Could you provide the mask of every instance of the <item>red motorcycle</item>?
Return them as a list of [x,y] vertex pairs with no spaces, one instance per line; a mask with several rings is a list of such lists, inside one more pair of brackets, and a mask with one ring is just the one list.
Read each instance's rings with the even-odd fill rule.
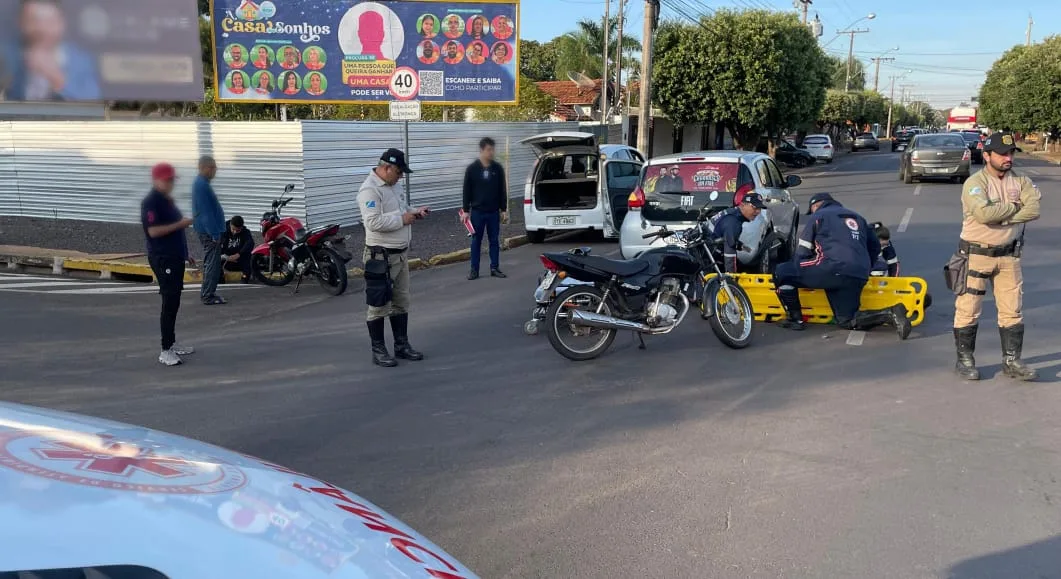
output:
[[253,249],[251,263],[253,275],[264,284],[271,286],[284,286],[297,278],[295,289],[296,293],[304,276],[311,275],[316,277],[325,291],[336,296],[344,293],[348,285],[347,263],[352,259],[352,254],[344,247],[345,238],[339,237],[340,225],[334,224],[308,231],[296,217],[281,217],[281,210],[291,201],[293,197],[283,198],[294,190],[294,185],[288,184],[280,199],[272,201],[272,210],[263,214],[260,224],[264,242]]

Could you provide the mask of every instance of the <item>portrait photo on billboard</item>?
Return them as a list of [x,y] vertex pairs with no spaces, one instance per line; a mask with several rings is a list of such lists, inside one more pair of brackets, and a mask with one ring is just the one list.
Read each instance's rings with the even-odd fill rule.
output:
[[[395,89],[406,100],[455,105],[516,105],[518,92],[518,2],[436,1],[306,0],[300,1],[212,0],[213,56],[217,78],[229,79],[232,71],[248,72],[250,85],[242,93],[234,92],[228,83],[218,83],[217,99],[232,102],[260,99],[257,71],[270,71],[275,86],[269,98],[284,103],[382,104],[394,100]],[[400,69],[417,76],[415,86],[404,92],[395,87]]]
[[[109,0],[105,2],[89,2],[85,0],[0,0],[0,101],[76,102],[165,100],[170,101],[203,101],[203,75],[196,0],[171,0],[164,3],[140,0]],[[234,63],[233,70],[248,62],[249,56],[245,51]]]

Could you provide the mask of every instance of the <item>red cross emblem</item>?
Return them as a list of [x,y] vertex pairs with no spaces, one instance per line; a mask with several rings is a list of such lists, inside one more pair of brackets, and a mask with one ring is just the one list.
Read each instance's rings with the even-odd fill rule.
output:
[[186,476],[194,472],[194,465],[187,460],[157,455],[154,450],[133,445],[109,441],[104,436],[99,446],[94,446],[64,441],[48,441],[52,448],[34,448],[33,453],[46,460],[76,461],[78,470],[124,477],[129,477],[137,471],[162,478],[171,479]]

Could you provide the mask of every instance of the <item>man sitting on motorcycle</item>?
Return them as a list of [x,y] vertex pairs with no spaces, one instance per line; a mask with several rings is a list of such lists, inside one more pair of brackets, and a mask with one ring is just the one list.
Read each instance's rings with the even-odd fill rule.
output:
[[712,219],[712,234],[714,239],[723,241],[723,260],[726,273],[738,273],[739,264],[738,251],[741,245],[739,240],[742,232],[744,223],[754,220],[765,207],[762,196],[757,193],[750,192],[744,194],[738,205],[727,209],[715,215]]

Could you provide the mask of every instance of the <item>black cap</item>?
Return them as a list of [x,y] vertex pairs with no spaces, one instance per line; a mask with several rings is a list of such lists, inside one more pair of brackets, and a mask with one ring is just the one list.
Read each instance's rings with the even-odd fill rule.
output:
[[397,167],[404,173],[408,174],[414,172],[408,167],[404,152],[398,149],[392,148],[384,152],[380,159]]
[[765,209],[765,204],[762,195],[758,193],[750,192],[745,194],[742,200],[742,204],[747,203],[759,209]]
[[986,139],[983,144],[983,151],[987,152],[1003,154],[1008,154],[1015,151],[1020,152],[1022,151],[1016,144],[1013,134],[1008,132],[995,132]]
[[806,215],[811,215],[813,212],[812,208],[814,204],[821,202],[830,201],[835,201],[835,200],[830,193],[817,193],[811,197]]

